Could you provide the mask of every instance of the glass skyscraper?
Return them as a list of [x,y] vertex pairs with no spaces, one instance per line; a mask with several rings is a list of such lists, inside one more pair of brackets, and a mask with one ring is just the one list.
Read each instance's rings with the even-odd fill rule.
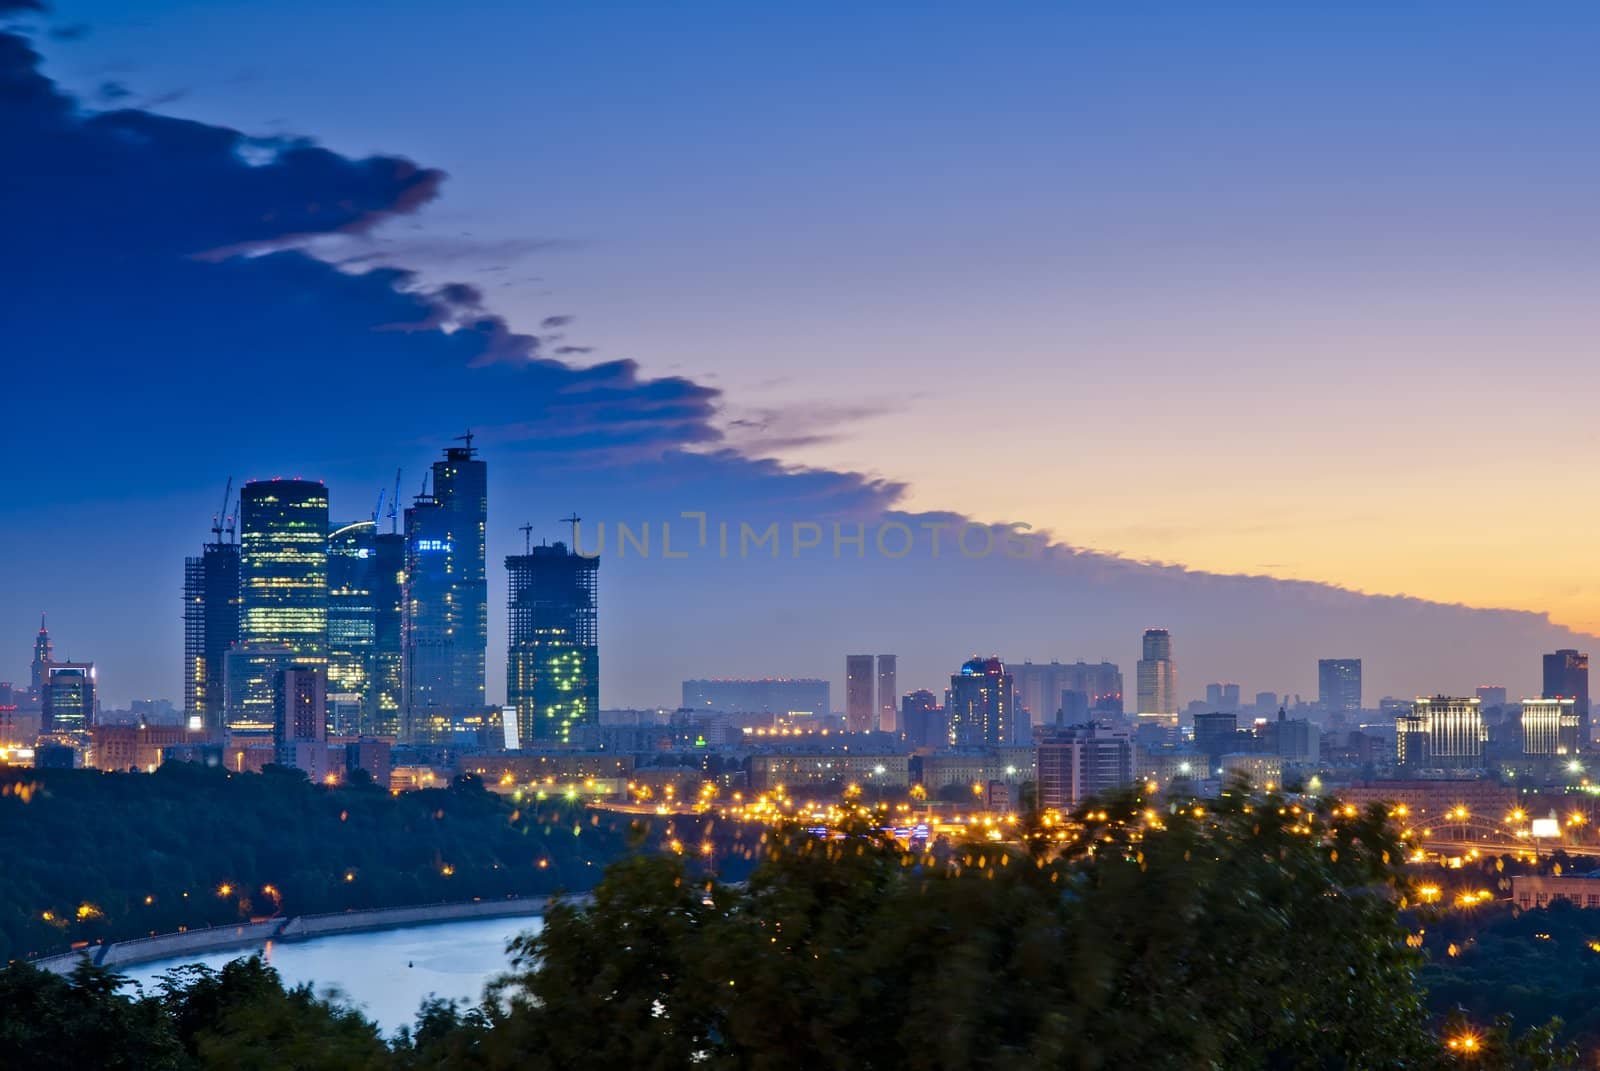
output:
[[464,447],[451,447],[432,467],[432,492],[420,495],[405,512],[404,581],[402,632],[403,666],[403,736],[409,743],[445,743],[456,718],[484,710],[488,616],[486,568],[487,466],[471,447],[469,433]]
[[225,703],[224,672],[226,652],[240,639],[241,596],[240,583],[240,549],[237,543],[220,539],[220,528],[218,541],[205,544],[201,556],[186,558],[184,596],[185,643],[184,658],[184,712],[189,725],[214,735],[223,729]]
[[529,548],[525,554],[506,557],[509,580],[509,643],[507,669],[507,704],[517,710],[518,736],[525,748],[532,742],[568,742],[573,727],[598,722],[597,576],[600,558],[569,552],[564,542]]
[[275,705],[274,684],[278,671],[291,664],[326,664],[328,624],[328,498],[326,488],[318,480],[278,479],[246,483],[240,494],[241,641],[228,653],[228,719],[230,727],[272,726]]
[[340,734],[364,733],[375,715],[376,585],[375,520],[340,525],[328,534],[328,656],[326,683],[326,709],[342,714],[335,727]]

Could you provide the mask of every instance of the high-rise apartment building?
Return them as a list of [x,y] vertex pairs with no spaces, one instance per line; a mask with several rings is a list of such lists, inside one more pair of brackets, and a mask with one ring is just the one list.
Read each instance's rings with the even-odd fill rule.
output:
[[1542,697],[1547,699],[1562,698],[1574,699],[1576,712],[1579,718],[1578,747],[1581,752],[1589,750],[1592,742],[1589,685],[1589,656],[1574,649],[1563,649],[1543,656],[1543,684]]
[[1355,712],[1362,709],[1362,659],[1320,659],[1318,663],[1319,705],[1325,712]]
[[403,659],[404,570],[406,541],[403,532],[376,533],[373,538],[373,654],[370,723],[365,730],[368,735],[393,738],[399,736],[404,692]]
[[402,736],[412,744],[444,743],[458,717],[483,710],[486,699],[487,594],[486,571],[487,465],[477,457],[467,434],[464,447],[452,447],[431,467],[432,492],[420,494],[405,511],[404,584],[402,629],[403,667]]
[[[1031,725],[1057,724],[1057,714],[1065,714],[1066,723],[1084,719],[1072,712],[1081,709],[1093,714],[1121,715],[1123,711],[1123,678],[1119,667],[1112,663],[1060,662],[1038,663],[1024,662],[1006,662],[1008,671],[1013,677],[1020,718],[1025,711]],[[1073,693],[1073,699],[1065,698],[1066,693]]]
[[528,548],[523,555],[507,556],[509,628],[507,675],[507,704],[517,709],[518,737],[523,748],[551,742],[567,743],[574,728],[598,722],[599,661],[597,635],[597,596],[598,556],[582,556],[560,542]]
[[846,659],[845,702],[846,729],[851,732],[870,732],[874,727],[876,709],[875,690],[875,659],[873,655],[848,655]]
[[947,714],[950,743],[959,746],[997,746],[1015,742],[1017,734],[1013,682],[1003,663],[996,657],[974,657],[962,665],[959,672],[951,677]]
[[322,482],[297,479],[278,479],[247,482],[240,493],[239,514],[241,615],[239,640],[225,655],[226,720],[231,728],[272,726],[276,707],[275,688],[279,672],[290,664],[324,665],[327,653],[328,591],[327,553],[328,495]]
[[1152,628],[1144,632],[1142,642],[1142,656],[1137,666],[1137,714],[1142,719],[1150,719],[1176,726],[1179,710],[1176,669],[1172,656],[1171,636],[1169,630]]
[[876,693],[876,715],[874,728],[884,732],[893,733],[897,731],[897,718],[899,697],[897,691],[897,656],[890,654],[879,654],[877,658]]

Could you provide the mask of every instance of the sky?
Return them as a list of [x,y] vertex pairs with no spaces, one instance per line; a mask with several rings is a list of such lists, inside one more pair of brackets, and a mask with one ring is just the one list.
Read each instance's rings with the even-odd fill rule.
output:
[[111,699],[177,691],[181,556],[195,552],[228,475],[325,477],[340,515],[360,516],[401,466],[409,489],[447,439],[472,425],[492,465],[491,557],[513,550],[525,519],[663,520],[701,509],[731,519],[867,523],[948,515],[1047,531],[1053,548],[1030,560],[904,559],[607,561],[602,588],[603,705],[670,703],[682,677],[778,673],[838,677],[846,650],[899,650],[905,686],[934,686],[969,653],[1119,660],[1130,677],[1141,627],[1173,626],[1186,696],[1213,679],[1309,693],[1317,655],[1365,657],[1371,698],[1497,682],[1532,690],[1538,650],[1586,643],[1600,616],[1590,565],[1592,423],[1597,147],[1582,133],[1600,95],[1600,12],[1581,4],[1087,5],[413,4],[212,3],[68,3],[13,14],[1,185],[8,228],[1,316],[13,454],[31,458],[1,509],[0,634],[16,636],[0,674],[21,675],[39,609],[52,609],[62,650],[99,660]]

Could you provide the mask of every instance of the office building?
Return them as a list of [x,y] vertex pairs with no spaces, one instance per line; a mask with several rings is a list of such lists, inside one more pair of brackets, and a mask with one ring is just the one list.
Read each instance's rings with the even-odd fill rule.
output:
[[276,705],[274,689],[279,672],[292,662],[324,665],[326,658],[328,597],[327,592],[328,495],[323,483],[295,478],[246,482],[240,493],[239,512],[241,619],[238,643],[224,653],[225,720],[230,728],[271,726]]
[[1487,738],[1479,701],[1476,697],[1468,698],[1438,696],[1417,699],[1409,712],[1400,714],[1396,719],[1397,761],[1401,767],[1419,769],[1477,769],[1483,767],[1483,746]]
[[89,662],[51,662],[44,664],[42,676],[42,733],[49,735],[76,735],[86,733],[93,723],[96,706],[96,685],[94,664]]
[[1275,719],[1257,725],[1258,748],[1261,752],[1279,757],[1286,764],[1315,764],[1320,758],[1321,734],[1319,728],[1309,720],[1287,718],[1285,710],[1280,709]]
[[681,705],[683,709],[736,714],[757,713],[788,717],[826,717],[831,711],[831,683],[825,680],[804,678],[769,678],[765,679],[695,679],[682,682]]
[[564,543],[529,547],[525,554],[507,557],[509,629],[507,676],[507,704],[516,708],[520,743],[524,749],[551,743],[568,743],[575,727],[598,723],[599,662],[597,636],[597,582],[599,558],[568,551]]
[[273,740],[279,765],[297,766],[297,752],[300,744],[325,745],[327,740],[327,668],[320,665],[297,665],[279,669],[274,687],[275,708],[273,723]]
[[1570,649],[1563,649],[1543,656],[1543,682],[1542,699],[1572,698],[1575,702],[1575,709],[1579,719],[1578,746],[1580,751],[1587,751],[1592,743],[1589,686],[1589,659],[1587,654]]
[[1124,734],[1104,732],[1091,725],[1041,729],[1036,749],[1036,779],[1039,807],[1046,810],[1071,811],[1090,799],[1130,785],[1133,780],[1134,757],[1132,741]]
[[1175,728],[1177,723],[1179,707],[1175,664],[1173,660],[1170,631],[1163,629],[1148,629],[1143,633],[1142,656],[1137,665],[1137,713],[1140,718],[1160,722]]
[[404,690],[403,626],[404,604],[405,536],[400,532],[375,533],[372,543],[373,566],[372,585],[373,613],[373,636],[371,693],[368,708],[369,721],[364,730],[368,735],[393,739],[399,737]]
[[1318,663],[1319,705],[1326,712],[1355,712],[1362,709],[1362,660],[1358,659],[1320,659]]
[[371,731],[377,716],[376,659],[377,578],[376,521],[366,520],[337,526],[327,536],[328,596],[327,698],[331,721],[340,735],[358,735]]
[[955,746],[997,746],[1015,743],[1017,732],[1014,707],[1013,680],[997,657],[986,658],[976,657],[964,663],[959,672],[952,676],[947,707],[949,740]]
[[875,692],[875,658],[871,655],[848,655],[846,661],[845,700],[846,729],[851,732],[868,732],[874,729],[876,709]]
[[1576,700],[1572,698],[1542,698],[1538,699],[1524,699],[1521,704],[1522,753],[1527,756],[1562,756],[1576,754],[1579,749],[1579,735],[1581,724],[1576,708]]
[[404,515],[404,583],[402,629],[402,735],[409,743],[428,744],[447,741],[453,725],[464,715],[481,713],[486,704],[487,591],[486,572],[487,465],[476,457],[470,433],[462,437],[465,446],[448,448],[431,469],[432,491],[419,494]]
[[897,731],[897,706],[899,699],[897,688],[897,659],[895,655],[879,654],[877,658],[876,699],[876,710],[875,729],[885,732],[893,733]]

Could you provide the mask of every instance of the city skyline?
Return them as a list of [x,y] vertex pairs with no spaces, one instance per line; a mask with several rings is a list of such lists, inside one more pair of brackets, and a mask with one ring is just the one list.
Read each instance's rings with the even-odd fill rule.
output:
[[[1264,538],[1287,552],[1334,542],[1354,553],[1376,544],[1339,534],[1352,516],[1375,533],[1392,508],[1383,479],[1343,478],[1349,510],[1318,508],[1326,533],[1309,540],[1282,503],[1325,486],[1312,468],[1223,508],[1172,496],[1173,486],[1208,487],[1188,466],[1207,460],[1195,425],[1164,409],[1062,454],[1091,496],[1066,520],[1005,478],[975,488],[936,436],[903,436],[919,456],[874,441],[847,457],[807,381],[767,416],[748,412],[759,392],[670,350],[710,342],[720,325],[591,343],[630,314],[626,301],[569,302],[564,290],[530,312],[527,293],[500,296],[484,263],[436,261],[440,228],[466,208],[479,175],[444,176],[458,161],[379,124],[380,156],[350,155],[267,134],[222,91],[191,102],[117,97],[114,108],[83,68],[100,49],[156,49],[147,32],[87,4],[32,20],[32,31],[0,33],[10,152],[28,154],[4,251],[18,310],[12,343],[33,356],[12,373],[17,397],[45,396],[63,370],[97,386],[79,397],[81,435],[60,436],[26,405],[7,422],[18,442],[45,442],[59,479],[41,480],[1,507],[9,542],[0,558],[0,632],[23,633],[43,608],[95,656],[110,700],[181,695],[179,577],[225,478],[292,472],[324,480],[336,502],[368,502],[399,466],[414,480],[442,438],[473,426],[497,459],[488,493],[506,508],[485,532],[489,558],[510,552],[530,517],[553,535],[567,510],[610,522],[678,522],[694,511],[748,524],[907,523],[1014,517],[1056,537],[1030,561],[935,559],[920,545],[909,557],[835,561],[614,560],[601,580],[601,601],[629,609],[602,622],[602,647],[629,652],[604,664],[608,706],[658,703],[688,673],[832,675],[839,652],[881,647],[880,607],[900,607],[899,680],[927,686],[973,650],[1133,664],[1123,637],[1159,620],[1183,636],[1186,680],[1237,680],[1313,695],[1315,656],[1361,648],[1371,695],[1467,691],[1488,676],[1535,695],[1538,655],[1595,642],[1540,615],[1586,600],[1585,561],[1556,552],[1493,555],[1518,597],[1439,586],[1438,569],[1457,569],[1463,546],[1497,546],[1503,514],[1520,515],[1514,495],[1422,479],[1430,455],[1384,471],[1406,472],[1422,509],[1442,492],[1481,506],[1470,524],[1442,530],[1396,559],[1416,581],[1369,583],[1338,568],[1309,571],[1327,584],[1205,572],[1203,566],[1302,576],[1302,568],[1164,552],[1149,537],[1186,527],[1150,504],[1172,501],[1196,528],[1258,551]],[[949,356],[892,360],[913,415],[938,414],[964,400],[938,394]],[[1088,398],[1116,412],[1129,398],[1203,397],[1167,360]],[[759,583],[772,593],[762,606],[740,616],[696,594]],[[269,379],[308,384],[270,414],[234,406]],[[146,566],[85,572],[115,517],[138,517],[116,533],[121,560]],[[807,364],[779,346],[749,360],[769,380],[794,379]],[[70,188],[32,180],[88,152],[103,165]],[[50,37],[47,28],[78,13],[107,16],[87,38]],[[1147,438],[1174,467],[1123,478]],[[294,121],[338,147],[355,143],[320,114]],[[1259,415],[1228,440],[1252,445],[1282,429]],[[203,456],[178,453],[152,427],[206,442]],[[1445,601],[1354,594],[1338,585],[1425,592]],[[1403,375],[1392,392],[1411,406],[1428,399]],[[1025,470],[1002,451],[983,464],[985,473]],[[173,32],[197,30],[177,8],[159,17]],[[399,242],[415,226],[434,243],[433,253]],[[490,569],[487,603],[503,602],[505,578]],[[1272,387],[1273,367],[1245,360],[1240,368]],[[505,649],[504,624],[490,615],[488,648]],[[103,210],[131,196],[146,209],[136,214]],[[96,294],[97,316],[76,314],[84,291]],[[1472,611],[1465,603],[1522,605],[1523,611]],[[989,377],[1013,399],[1017,372]],[[1540,534],[1557,541],[1584,529],[1570,524]],[[954,599],[971,608],[958,619],[940,611]],[[1277,436],[1273,456],[1298,456]]]

